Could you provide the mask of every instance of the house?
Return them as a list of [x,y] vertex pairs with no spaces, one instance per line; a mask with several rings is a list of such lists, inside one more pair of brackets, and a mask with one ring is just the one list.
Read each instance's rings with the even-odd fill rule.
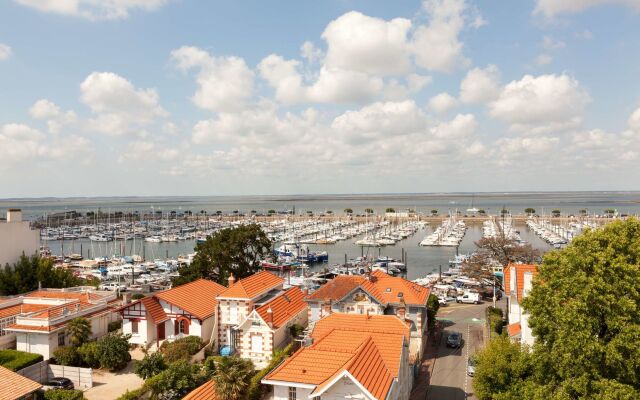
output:
[[0,270],[7,264],[12,264],[18,261],[20,257],[23,253],[28,256],[38,253],[40,242],[40,237],[39,230],[31,229],[29,221],[22,221],[22,213],[20,209],[8,209],[5,220],[0,220]]
[[232,275],[229,279],[229,287],[217,296],[219,310],[219,329],[218,338],[222,353],[235,353],[244,358],[251,359],[258,369],[266,366],[270,360],[274,351],[284,347],[291,341],[290,326],[297,325],[307,326],[307,306],[304,300],[304,294],[299,288],[295,287],[284,290],[284,279],[266,271],[262,271],[236,282]]
[[316,322],[311,335],[312,344],[299,350],[262,379],[263,384],[273,386],[272,400],[330,399],[408,399],[413,379],[409,353],[409,344],[410,330],[406,322],[394,315],[348,314],[333,313]]
[[90,322],[92,331],[91,339],[95,339],[108,334],[108,323],[119,320],[119,315],[113,311],[121,304],[115,293],[106,291],[99,291],[92,287],[85,286],[62,289],[42,289],[6,299],[0,302],[0,343],[4,343],[6,347],[13,347],[14,340],[17,350],[41,354],[46,360],[52,357],[55,350],[59,347],[67,344],[67,338],[65,332],[66,325],[73,319],[80,317],[86,318]]
[[217,397],[215,389],[215,382],[212,380],[210,380],[195,389],[187,394],[182,400],[217,400]]
[[335,313],[382,315],[395,315],[410,324],[410,354],[417,359],[421,359],[426,345],[427,335],[427,303],[431,290],[400,277],[394,277],[378,270],[367,276],[339,275],[305,298],[309,306],[309,323],[313,324],[328,315]]
[[526,297],[532,288],[533,279],[537,274],[538,270],[536,265],[519,264],[509,264],[504,270],[504,287],[507,298],[508,314],[509,325],[507,327],[507,332],[512,339],[531,346],[534,342],[534,338],[528,324],[529,315],[522,309],[521,304],[522,300]]
[[32,380],[15,373],[4,367],[0,366],[0,400],[20,400],[35,399],[37,398],[36,393],[42,386],[42,385]]
[[217,301],[216,297],[227,288],[215,282],[204,279],[200,279],[165,291],[160,292],[125,305],[118,309],[123,319],[123,333],[131,334],[130,343],[144,345],[158,345],[165,340],[174,340],[181,337],[191,335],[200,337],[203,342],[209,342],[217,334]]

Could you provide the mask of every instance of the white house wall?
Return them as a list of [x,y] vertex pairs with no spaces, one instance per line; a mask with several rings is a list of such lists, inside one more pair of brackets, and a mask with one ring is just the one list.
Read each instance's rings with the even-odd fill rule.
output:
[[[274,388],[273,400],[289,400],[288,394],[289,392],[289,386],[284,386],[276,385],[278,386],[273,386]],[[313,389],[297,388],[297,396],[296,396],[298,400],[304,400],[308,399]],[[324,399],[326,398],[323,396],[321,397]]]

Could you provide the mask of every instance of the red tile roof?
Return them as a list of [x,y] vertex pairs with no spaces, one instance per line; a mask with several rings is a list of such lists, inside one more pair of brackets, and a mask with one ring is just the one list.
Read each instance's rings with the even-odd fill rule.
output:
[[266,376],[265,380],[303,383],[317,385],[312,394],[319,394],[331,385],[336,378],[348,372],[376,398],[384,399],[387,395],[394,378],[398,376],[404,344],[409,338],[409,328],[394,316],[371,316],[350,314],[332,314],[317,323],[312,335],[314,342],[312,346],[301,349]]
[[273,328],[277,329],[281,326],[286,324],[290,320],[298,315],[302,310],[306,310],[307,306],[306,302],[304,300],[304,293],[297,287],[292,287],[282,294],[276,297],[267,303],[257,308],[256,310],[263,320],[268,322],[268,309],[271,308],[273,321]]
[[284,279],[266,271],[262,271],[245,278],[241,279],[221,293],[219,297],[225,298],[250,299],[267,292],[272,289],[276,288],[284,283]]
[[514,272],[516,275],[516,286],[515,291],[517,298],[519,304],[522,300],[524,285],[524,279],[525,273],[532,273],[535,277],[538,272],[538,268],[536,265],[522,264],[509,264],[504,270],[504,288],[507,295],[511,294],[512,289],[511,286],[511,277]]
[[[0,318],[3,318],[17,315],[23,313],[28,313],[40,311],[44,310],[52,306],[51,305],[41,304],[19,304],[3,308],[0,309]],[[0,308],[2,305],[0,303]]]
[[[59,323],[47,326],[43,325],[36,325],[14,324],[8,326],[7,329],[9,330],[32,331],[39,331],[50,332],[58,330],[63,328],[72,320],[70,319]],[[97,310],[86,314],[80,315],[78,316],[85,318],[90,318],[108,313],[113,312],[113,307],[108,305],[105,307]]]
[[212,380],[210,380],[198,387],[186,395],[182,400],[217,400],[217,397],[215,389],[215,382]]
[[0,400],[15,400],[34,392],[42,387],[42,385],[34,381],[9,370],[9,369],[0,366]]
[[200,319],[206,319],[215,313],[217,309],[217,296],[227,288],[215,282],[204,279],[198,279],[198,280],[185,284],[169,290],[157,293],[153,296],[178,307]]
[[161,305],[158,300],[154,297],[145,297],[139,300],[144,306],[147,313],[151,320],[154,324],[158,324],[164,322],[169,319]]
[[321,287],[306,298],[309,301],[316,301],[325,300],[340,301],[355,289],[359,287],[368,293],[383,305],[400,303],[399,293],[402,293],[405,303],[409,305],[414,305],[425,306],[429,296],[430,289],[417,284],[400,277],[393,277],[379,270],[372,272],[370,279],[361,276],[345,275],[339,275]]
[[507,330],[509,337],[513,337],[519,335],[521,332],[521,324],[519,323],[513,323],[515,324],[510,324],[507,326]]

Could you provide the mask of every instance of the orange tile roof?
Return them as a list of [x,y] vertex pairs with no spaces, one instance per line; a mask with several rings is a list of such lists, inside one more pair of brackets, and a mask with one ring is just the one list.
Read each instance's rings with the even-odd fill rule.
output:
[[227,288],[215,282],[204,279],[197,280],[156,294],[153,296],[174,305],[182,309],[200,319],[206,319],[215,313],[217,309],[217,296]]
[[[56,324],[47,326],[41,325],[11,324],[6,328],[10,330],[33,331],[40,331],[51,332],[65,327],[71,320],[71,319]],[[85,318],[91,318],[100,315],[113,312],[113,307],[108,306],[104,308],[79,316]]]
[[[317,385],[312,394],[318,394],[331,385],[334,380],[345,372],[349,373],[376,398],[386,397],[394,379],[398,376],[404,344],[409,337],[409,328],[394,316],[372,316],[348,314],[332,314],[317,323],[312,335],[314,342],[312,346],[301,349],[266,376],[265,380],[303,383]],[[330,320],[322,325],[323,320]]]
[[511,284],[511,276],[514,270],[516,275],[516,290],[515,290],[518,302],[519,303],[521,302],[523,293],[524,285],[524,277],[525,273],[529,272],[536,276],[538,272],[538,268],[536,265],[522,264],[509,264],[504,270],[504,286],[505,292],[508,296],[512,291]]
[[186,395],[182,400],[217,400],[217,397],[215,389],[215,382],[212,380],[210,380],[198,387]]
[[513,324],[509,324],[507,327],[507,331],[509,336],[512,337],[519,335],[521,332],[521,324],[519,323],[515,323]]
[[163,322],[169,319],[159,302],[155,297],[145,297],[139,300],[144,306],[147,313],[154,324],[158,324]]
[[409,327],[396,316],[384,315],[349,314],[337,313],[333,313],[322,319],[317,322],[312,333],[312,337],[317,340],[328,334],[335,329],[346,331],[374,333],[401,334],[409,338]]
[[250,299],[258,295],[266,292],[283,284],[284,283],[284,279],[266,271],[262,271],[245,278],[241,279],[225,290],[220,295],[220,297],[227,298]]
[[317,290],[308,296],[307,295],[307,300],[336,300],[343,299],[348,294],[363,283],[365,279],[364,277],[355,275],[339,275],[323,285]]
[[368,293],[383,305],[400,303],[399,293],[402,293],[405,303],[411,305],[416,305],[425,306],[429,296],[430,289],[417,284],[400,277],[393,277],[380,270],[372,272],[370,280],[363,276],[343,275],[339,275],[321,287],[305,299],[312,301],[327,300],[339,301],[343,299],[356,288],[359,287]]
[[0,390],[0,400],[15,400],[34,392],[42,387],[42,385],[34,381],[9,370],[9,369],[0,366]]
[[0,318],[6,318],[4,317],[14,316],[23,313],[28,313],[40,311],[44,310],[52,306],[51,305],[39,304],[19,304],[0,309]]
[[273,321],[273,328],[277,329],[299,314],[302,310],[306,310],[307,306],[306,302],[304,300],[304,293],[297,287],[292,287],[282,294],[276,297],[267,303],[257,308],[256,310],[263,320],[267,322],[268,314],[268,309],[271,308]]

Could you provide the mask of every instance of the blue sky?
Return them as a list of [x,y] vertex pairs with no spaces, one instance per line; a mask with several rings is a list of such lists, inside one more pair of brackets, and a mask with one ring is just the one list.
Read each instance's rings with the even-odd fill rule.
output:
[[280,1],[206,2],[190,0],[13,0],[0,3],[0,197],[130,195],[176,195],[545,190],[638,190],[640,159],[640,31],[640,0],[439,1]]

